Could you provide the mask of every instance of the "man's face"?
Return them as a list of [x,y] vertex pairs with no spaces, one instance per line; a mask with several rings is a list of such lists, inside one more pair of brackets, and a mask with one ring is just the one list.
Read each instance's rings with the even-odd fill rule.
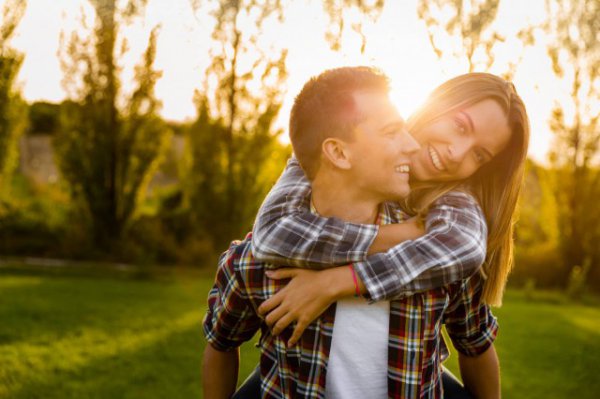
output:
[[354,132],[354,140],[348,143],[351,161],[350,174],[362,194],[378,201],[396,200],[406,197],[410,192],[409,180],[410,162],[411,155],[419,150],[419,146],[406,129],[404,122],[386,94],[373,92],[359,92],[354,95],[357,110],[362,117]]

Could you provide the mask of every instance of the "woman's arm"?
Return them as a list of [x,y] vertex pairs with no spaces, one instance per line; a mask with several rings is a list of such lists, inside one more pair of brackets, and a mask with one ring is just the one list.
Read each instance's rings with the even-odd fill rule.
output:
[[[367,296],[374,300],[391,299],[408,295],[414,292],[436,288],[469,277],[482,265],[486,257],[487,229],[484,216],[476,200],[468,194],[460,192],[448,193],[434,203],[427,217],[425,225],[427,234],[419,238],[403,242],[384,253],[378,253],[365,258],[375,239],[379,232],[378,226],[348,223],[335,218],[325,218],[309,213],[311,185],[304,174],[296,159],[292,158],[282,175],[261,206],[254,228],[252,242],[254,255],[259,261],[317,269],[330,268],[339,265],[353,263],[357,274],[368,292]],[[382,248],[391,245],[389,238]]]
[[326,218],[315,215],[310,212],[311,185],[295,158],[291,158],[285,170],[265,199],[258,213],[253,230],[252,243],[253,254],[257,260],[264,262],[292,266],[319,269],[365,260],[368,251],[379,229],[378,225],[367,225],[348,223],[336,218]]
[[462,192],[449,192],[435,202],[428,213],[425,224],[426,234],[419,238],[401,243],[384,253],[380,253],[369,256],[365,261],[354,262],[354,269],[368,292],[367,297],[373,300],[388,300],[406,296],[415,292],[433,289],[467,278],[475,273],[485,262],[487,247],[487,225],[482,210],[473,196]]
[[[485,259],[487,230],[483,214],[474,199],[466,194],[457,192],[448,194],[436,202],[428,215],[426,223],[428,233],[419,239],[401,244],[384,254],[370,256],[366,262],[358,262],[351,266],[359,277],[354,282],[351,270],[347,267],[337,267],[317,272],[297,269],[280,269],[269,274],[270,278],[280,279],[291,278],[287,286],[262,304],[258,311],[265,317],[268,325],[274,327],[274,332],[280,332],[290,324],[296,322],[290,343],[292,344],[300,337],[306,326],[315,319],[332,303],[342,298],[354,295],[356,290],[374,300],[378,300],[406,296],[412,292],[436,288],[467,277],[479,269]],[[378,270],[383,276],[377,275]],[[394,272],[398,276],[396,281]]]

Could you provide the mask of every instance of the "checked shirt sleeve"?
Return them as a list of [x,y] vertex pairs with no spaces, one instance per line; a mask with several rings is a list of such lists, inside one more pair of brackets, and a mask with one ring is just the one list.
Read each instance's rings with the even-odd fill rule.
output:
[[257,315],[246,294],[243,281],[236,273],[236,264],[239,260],[241,250],[246,246],[250,246],[249,242],[234,242],[226,252],[221,255],[214,284],[208,296],[208,309],[203,322],[204,334],[209,344],[219,351],[228,351],[239,347],[242,343],[251,339],[260,327],[261,320]]
[[373,301],[396,299],[418,292],[440,287],[469,277],[481,267],[486,258],[487,236],[487,227],[484,216],[477,202],[471,195],[461,192],[450,192],[436,201],[430,210],[426,220],[426,234],[418,239],[403,242],[384,253],[373,254],[364,261],[354,263],[355,270],[362,280],[368,292],[367,297]]
[[467,356],[476,356],[485,352],[493,343],[497,335],[498,327],[497,321],[491,312],[491,308],[482,301],[483,279],[479,273],[464,281],[450,287],[451,302],[444,315],[444,320],[448,334],[455,348],[461,353]]
[[325,218],[310,213],[310,203],[311,187],[309,181],[295,158],[291,158],[283,173],[264,201],[258,213],[253,230],[252,247],[255,258],[261,262],[317,269],[322,269],[354,262],[366,259],[366,254],[378,231],[378,226],[348,223],[336,218]]

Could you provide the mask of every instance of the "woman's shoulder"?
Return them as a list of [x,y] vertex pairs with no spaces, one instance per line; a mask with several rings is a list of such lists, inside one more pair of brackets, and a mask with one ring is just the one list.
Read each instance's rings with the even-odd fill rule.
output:
[[472,208],[476,208],[481,209],[479,202],[475,195],[467,189],[454,189],[443,194],[433,203],[433,207],[447,205],[445,206]]

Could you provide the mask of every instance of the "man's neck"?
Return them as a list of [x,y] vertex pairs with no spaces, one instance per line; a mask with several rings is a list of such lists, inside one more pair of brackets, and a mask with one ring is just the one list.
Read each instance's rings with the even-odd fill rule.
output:
[[372,224],[376,221],[379,209],[379,203],[376,199],[370,198],[358,189],[355,184],[345,179],[343,175],[329,174],[325,175],[318,175],[312,183],[312,201],[315,208],[319,215],[327,217],[335,217],[350,222],[355,223]]

